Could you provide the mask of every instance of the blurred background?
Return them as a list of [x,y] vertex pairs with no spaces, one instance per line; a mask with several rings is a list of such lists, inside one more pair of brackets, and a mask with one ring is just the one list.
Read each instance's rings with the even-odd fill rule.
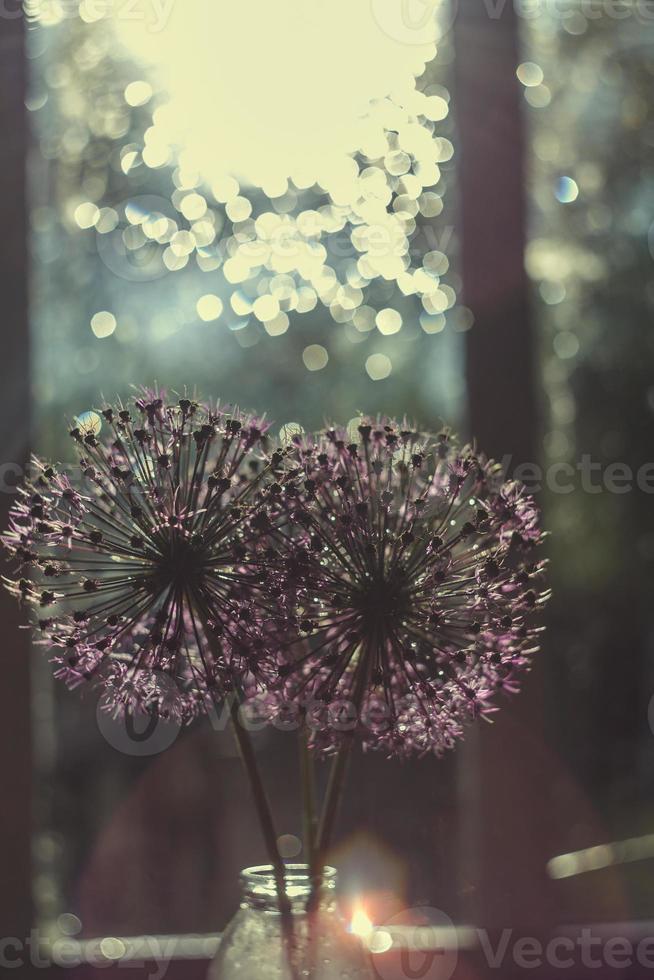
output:
[[[653,510],[652,503],[654,444],[654,8],[639,2],[436,3],[279,3],[28,0],[0,14],[4,58],[2,115],[5,230],[0,282],[8,298],[3,372],[3,461],[19,462],[28,426],[33,450],[57,460],[69,458],[66,420],[153,379],[177,391],[185,385],[306,429],[376,411],[409,415],[427,429],[447,422],[480,445],[531,480],[546,515],[553,591],[546,644],[523,695],[446,759],[403,763],[357,758],[336,852],[346,899],[363,903],[375,922],[411,905],[434,905],[459,924],[545,927],[561,922],[637,922],[653,917],[654,806]],[[237,871],[264,858],[231,739],[205,723],[186,731],[127,732],[96,718],[96,706],[53,685],[43,653],[30,654],[4,606],[3,632],[11,674],[2,701],[11,759],[13,872],[30,867],[28,888],[14,883],[8,916],[23,908],[51,935],[98,936],[207,932],[222,928],[237,902]],[[258,738],[290,857],[299,834],[294,748],[283,734]]]

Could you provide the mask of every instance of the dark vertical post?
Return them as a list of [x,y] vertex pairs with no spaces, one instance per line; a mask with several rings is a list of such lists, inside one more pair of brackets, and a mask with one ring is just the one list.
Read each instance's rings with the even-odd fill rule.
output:
[[[25,25],[20,3],[4,3],[0,14],[0,174],[2,183],[0,198],[0,329],[2,380],[0,387],[0,526],[6,528],[8,508],[12,498],[9,485],[16,480],[16,468],[24,465],[28,450],[30,397],[26,225],[26,166],[27,132],[25,104],[26,86]],[[3,801],[0,807],[0,864],[2,880],[0,891],[0,936],[26,941],[31,927],[31,794],[29,648],[28,632],[19,628],[21,617],[14,601],[0,587],[0,623],[2,627],[2,647],[0,651],[0,769]],[[14,953],[11,947],[5,953],[10,960]]]
[[[513,0],[460,0],[455,23],[455,107],[458,135],[459,215],[464,303],[472,310],[476,321],[466,336],[469,429],[484,450],[499,460],[510,454],[512,464],[539,459],[539,404],[535,357],[536,347],[524,261],[527,227],[524,115],[516,69],[520,61],[519,19]],[[460,757],[459,800],[462,817],[460,835],[460,886],[471,896],[468,912],[477,922],[492,926],[538,925],[542,929],[555,912],[546,873],[548,803],[536,761],[543,746],[540,705],[542,684],[540,667],[531,674],[520,699],[503,710],[495,726],[478,725]]]
[[519,24],[513,3],[493,0],[461,0],[455,24],[455,100],[458,135],[460,206],[460,235],[464,302],[474,313],[475,325],[467,335],[467,370],[470,428],[486,451],[498,457],[510,452],[518,460],[534,460],[537,431],[537,403],[534,379],[534,343],[529,314],[528,289],[524,265],[526,226],[524,135],[520,88],[515,69],[519,63]]

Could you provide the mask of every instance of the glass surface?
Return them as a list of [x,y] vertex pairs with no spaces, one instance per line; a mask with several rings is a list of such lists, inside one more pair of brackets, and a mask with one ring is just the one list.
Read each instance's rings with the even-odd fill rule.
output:
[[[281,6],[258,3],[259,24],[245,24],[239,3],[162,5],[162,21],[151,21],[155,5],[140,5],[131,17],[121,4],[28,3],[30,60],[32,311],[35,451],[62,460],[70,459],[66,420],[139,383],[156,381],[269,413],[276,431],[289,422],[311,429],[329,418],[345,422],[367,411],[407,414],[431,429],[464,416],[463,337],[471,318],[456,302],[458,284],[452,214],[453,126],[449,111],[450,38],[407,46],[373,6],[340,4],[319,27]],[[127,732],[96,712],[96,704],[52,683],[46,656],[36,651],[34,703],[37,758],[36,898],[39,916],[56,931],[81,936],[214,931],[228,920],[235,905],[238,870],[261,845],[231,737],[205,722],[179,733],[175,728]],[[296,789],[287,776],[296,754],[288,739],[265,732],[257,738],[283,834],[299,837]],[[342,856],[346,888],[385,887],[384,872],[366,883],[364,872],[370,852],[400,885],[414,860],[409,849],[384,856],[386,830],[362,838],[352,829]],[[324,152],[324,135],[332,133],[339,152]],[[360,126],[352,113],[368,105],[368,122]],[[441,778],[426,806],[441,805]]]
[[274,881],[269,867],[249,868],[241,874],[243,894],[240,908],[226,929],[216,957],[209,972],[209,980],[250,980],[255,976],[261,980],[291,980],[293,963],[296,977],[310,977],[320,980],[372,980],[373,974],[369,954],[365,951],[361,939],[349,932],[337,909],[334,899],[336,876],[334,869],[327,869],[319,909],[313,921],[306,915],[306,907],[311,895],[311,886],[307,866],[289,864],[286,877],[288,895],[292,911],[293,928],[292,953],[290,958],[282,936],[281,922]]
[[613,7],[578,4],[523,21],[524,59],[518,70],[529,133],[531,234],[526,258],[538,320],[545,423],[544,443],[546,524],[551,530],[553,602],[546,657],[548,686],[547,721],[550,743],[558,757],[555,784],[566,811],[548,869],[561,916],[579,921],[645,919],[654,915],[652,825],[654,739],[652,735],[652,585],[654,553],[654,526],[651,491],[653,415],[652,360],[652,193],[654,65],[654,23],[644,4],[630,7],[625,17],[615,17]]
[[[473,317],[460,304],[453,219],[457,156],[452,35],[412,47],[394,22],[367,23],[336,5],[333,24],[307,25],[298,45],[271,4],[262,30],[247,27],[234,4],[237,43],[219,59],[211,44],[217,29],[190,0],[179,17],[116,19],[105,4],[33,3],[30,29],[32,321],[37,452],[69,459],[65,420],[142,381],[190,387],[310,430],[326,417],[346,421],[367,410],[406,413],[430,428],[444,419],[465,430],[464,342]],[[654,570],[651,449],[654,444],[652,158],[654,143],[654,26],[645,4],[518,4],[522,49],[515,74],[527,126],[529,231],[526,257],[538,334],[536,376],[544,423],[536,478],[523,471],[545,507],[554,594],[545,648],[524,696],[445,760],[425,759],[403,765],[375,756],[354,760],[336,855],[346,898],[361,898],[378,924],[411,907],[433,906],[458,923],[496,918],[500,927],[549,921],[642,920],[654,915],[652,891],[654,771],[652,638]],[[96,716],[96,705],[52,684],[46,656],[35,653],[34,707],[38,790],[35,878],[38,915],[58,933],[82,936],[214,931],[228,922],[237,903],[238,871],[249,856],[265,859],[231,736],[203,722],[182,733],[173,728],[128,731]],[[424,95],[418,130],[379,92],[375,119],[350,155],[344,149],[355,94],[367,100],[379,77],[371,60],[394,36],[402,51],[379,62],[404,67],[403,96]],[[265,732],[256,738],[289,856],[301,854],[294,748],[282,734]],[[480,33],[466,40],[473,85],[494,85],[481,71],[493,58],[491,15]],[[323,146],[320,130],[339,133],[340,156],[323,172],[306,148]],[[259,128],[243,126],[254,104],[249,79],[266,78]],[[275,149],[260,173],[250,136]],[[502,119],[478,119],[491,141],[503,138]],[[501,370],[508,387],[515,372],[529,370],[508,357]],[[292,157],[298,164],[290,181],[279,175]],[[352,202],[355,160],[362,193]],[[272,86],[271,58],[285,64]],[[283,84],[299,92],[286,104]],[[360,4],[373,16],[384,4]],[[635,478],[625,490],[624,465]]]

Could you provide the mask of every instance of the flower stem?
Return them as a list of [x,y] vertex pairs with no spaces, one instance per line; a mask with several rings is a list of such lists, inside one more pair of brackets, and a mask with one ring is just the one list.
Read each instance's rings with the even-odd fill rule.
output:
[[314,884],[312,895],[313,903],[316,899],[314,893],[319,890],[321,884],[328,850],[331,844],[335,822],[343,796],[348,763],[354,739],[349,734],[344,738],[332,765],[316,844],[312,869],[312,877]]
[[310,865],[311,889],[306,906],[309,939],[308,946],[309,976],[313,978],[316,962],[316,949],[318,918],[325,865],[336,818],[344,790],[347,765],[354,739],[349,732],[341,745],[332,766],[319,829]]
[[241,721],[239,709],[240,705],[236,696],[228,697],[231,721],[243,764],[248,776],[265,843],[275,880],[281,919],[282,931],[287,952],[292,979],[296,980],[297,974],[294,964],[295,940],[292,909],[286,890],[285,866],[279,852],[276,833],[271,809],[258,766],[251,738]]
[[313,870],[317,840],[318,823],[316,809],[316,792],[314,767],[308,744],[308,734],[304,726],[299,735],[300,764],[302,781],[303,797],[303,832],[305,856],[309,868]]
[[335,823],[343,796],[348,765],[354,742],[354,737],[363,698],[365,683],[365,668],[360,666],[354,692],[354,702],[356,713],[355,727],[345,733],[332,765],[322,812],[312,868],[311,867],[312,887],[307,904],[307,913],[310,919],[314,917],[319,903],[325,865],[333,834]]

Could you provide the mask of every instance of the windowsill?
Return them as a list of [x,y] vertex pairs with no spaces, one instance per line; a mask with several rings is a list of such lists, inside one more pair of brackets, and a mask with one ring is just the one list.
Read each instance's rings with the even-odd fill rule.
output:
[[[112,963],[118,966],[142,966],[147,963],[192,960],[211,960],[216,954],[222,936],[215,934],[149,935],[129,937],[110,936],[84,939],[64,935],[42,940],[39,946],[40,957],[50,965],[68,969],[84,965],[105,968]],[[448,951],[475,950],[479,945],[477,930],[469,926],[447,927],[412,927],[395,926],[387,928],[379,927],[374,931],[383,937],[384,954],[407,948],[417,953],[437,948]]]
[[[547,952],[541,967],[534,963],[530,966],[520,960],[520,944],[539,944],[545,952],[550,944],[557,944],[556,958],[563,956],[562,943],[575,960],[576,976],[599,969],[598,957],[603,959],[602,965],[609,975],[623,971],[625,967],[611,961],[615,953],[610,943],[626,942],[631,944],[634,951],[631,976],[651,976],[654,965],[654,920],[563,925],[547,935],[535,936],[536,930],[508,927],[486,930],[471,926],[445,927],[404,926],[378,927],[374,933],[383,938],[380,952],[372,955],[380,962],[404,952],[417,955],[436,950],[441,954],[462,954],[463,958],[473,960],[482,972],[486,969],[495,973],[500,966],[503,976],[521,976],[528,973],[537,976],[549,976],[553,964],[547,962]],[[210,961],[216,954],[220,941],[220,934],[186,934],[155,936],[79,938],[64,936],[43,940],[38,947],[42,964],[69,970],[84,966],[95,967],[111,974],[110,967],[144,969],[149,964],[171,964],[193,961]],[[645,964],[635,955],[639,944],[648,943],[646,954],[651,963]],[[535,953],[527,951],[527,956],[534,958]],[[501,957],[501,962],[493,962],[494,957]],[[589,963],[590,958],[596,961],[595,967]]]

